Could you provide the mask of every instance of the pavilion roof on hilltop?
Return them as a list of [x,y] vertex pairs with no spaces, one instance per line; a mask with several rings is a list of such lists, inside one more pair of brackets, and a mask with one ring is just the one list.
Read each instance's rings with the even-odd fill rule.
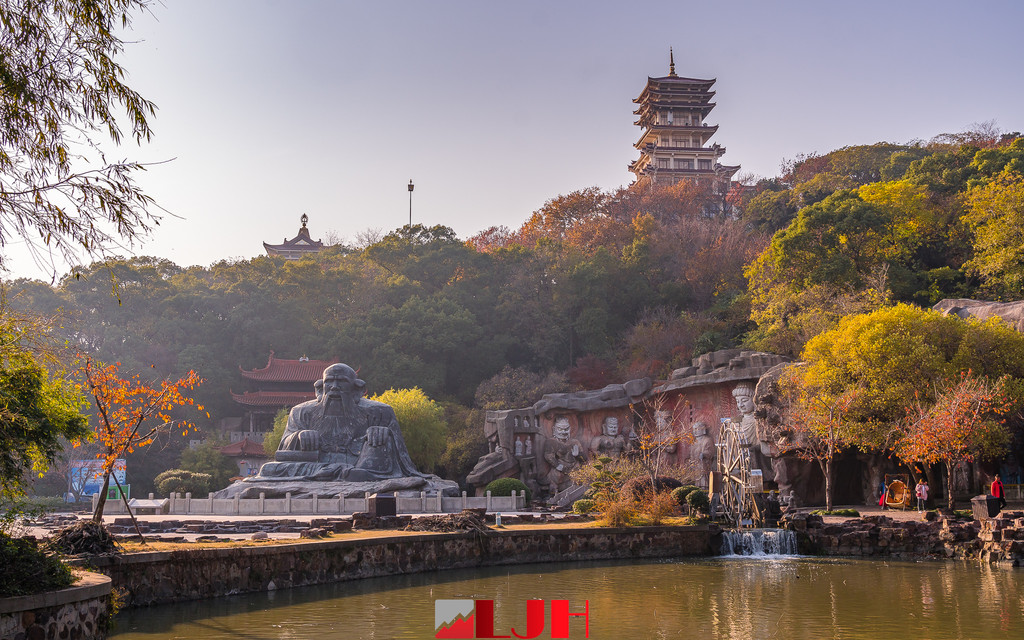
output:
[[281,391],[266,391],[246,392],[241,394],[231,393],[233,400],[240,404],[255,407],[288,407],[297,405],[315,398],[315,394],[312,387],[309,392]]
[[252,380],[263,382],[307,382],[311,384],[317,380],[321,379],[325,369],[334,364],[338,364],[338,360],[316,360],[305,358],[295,359],[279,359],[271,352],[267,366],[261,369],[245,370],[239,367],[242,377]]

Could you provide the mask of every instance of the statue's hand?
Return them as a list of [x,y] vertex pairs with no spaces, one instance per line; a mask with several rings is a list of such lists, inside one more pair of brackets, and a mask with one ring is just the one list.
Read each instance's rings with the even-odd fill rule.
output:
[[366,444],[372,447],[376,447],[384,445],[389,434],[389,430],[387,427],[379,426],[371,426],[367,428],[366,435]]
[[301,451],[318,451],[320,448],[320,433],[314,430],[303,430],[295,433],[295,438],[297,445],[297,449]]

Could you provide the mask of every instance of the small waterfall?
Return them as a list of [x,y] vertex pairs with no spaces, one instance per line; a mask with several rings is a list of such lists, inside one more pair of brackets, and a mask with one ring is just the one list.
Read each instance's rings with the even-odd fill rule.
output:
[[721,555],[726,556],[764,556],[797,555],[797,541],[795,532],[779,529],[754,529],[738,531],[723,531],[723,540]]

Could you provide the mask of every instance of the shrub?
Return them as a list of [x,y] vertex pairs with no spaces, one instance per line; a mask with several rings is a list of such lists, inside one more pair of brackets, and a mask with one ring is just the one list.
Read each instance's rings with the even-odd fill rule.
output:
[[829,511],[822,509],[810,512],[815,515],[828,516],[860,517],[860,513],[854,509],[836,509]]
[[672,490],[671,495],[672,499],[675,500],[676,504],[680,506],[687,506],[686,497],[693,491],[698,490],[698,487],[691,485],[685,485],[680,487],[679,487]]
[[588,514],[592,512],[596,509],[595,501],[591,499],[581,499],[573,502],[573,512],[579,514]]
[[521,481],[515,478],[501,478],[491,482],[486,486],[485,491],[490,491],[492,496],[510,496],[514,493],[518,495],[520,491],[525,491],[527,504],[532,500],[532,493],[528,487]]
[[70,570],[59,558],[46,554],[37,547],[34,539],[22,538],[13,538],[0,531],[0,567],[4,567],[0,574],[0,597],[8,597],[26,595],[66,588],[73,583],[74,578]]
[[650,525],[660,525],[667,518],[675,514],[677,506],[676,502],[670,493],[665,491],[646,496],[640,501],[640,510]]
[[154,483],[158,491],[163,495],[168,496],[172,493],[190,493],[196,496],[205,496],[210,490],[212,477],[208,474],[179,469],[170,469],[156,476]]
[[[642,477],[634,477],[624,483],[621,490],[622,495],[631,497],[635,500],[639,500],[652,493],[651,487],[652,487],[650,476],[644,476]],[[655,480],[656,493],[667,492],[682,486],[681,482],[674,478],[663,476],[658,476]]]
[[636,504],[633,500],[623,498],[615,501],[610,501],[603,505],[601,516],[598,522],[606,526],[615,527],[623,527],[630,526],[635,523],[637,515]]
[[707,512],[709,505],[709,500],[707,492],[700,489],[690,491],[685,500],[692,510],[696,511]]

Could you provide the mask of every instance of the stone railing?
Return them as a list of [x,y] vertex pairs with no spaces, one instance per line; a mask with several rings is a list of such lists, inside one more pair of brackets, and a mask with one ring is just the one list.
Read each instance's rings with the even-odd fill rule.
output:
[[111,580],[108,576],[96,573],[77,572],[78,580],[73,586],[61,590],[25,596],[0,598],[0,640],[21,640],[27,638],[78,638],[82,640],[105,639],[109,624],[109,603],[111,591]]
[[[165,513],[175,515],[230,515],[253,516],[296,515],[342,515],[368,511],[370,494],[357,498],[340,496],[333,498],[294,498],[288,493],[285,498],[266,498],[264,494],[257,498],[247,498],[216,499],[211,492],[207,498],[193,498],[191,493],[171,495]],[[520,511],[526,508],[525,491],[513,496],[491,496],[490,491],[479,497],[468,496],[466,492],[456,497],[443,497],[439,494],[431,496],[422,491],[419,496],[411,497],[398,496],[396,500],[397,512],[402,514],[456,513],[466,509],[484,509],[488,512],[503,512]],[[114,515],[127,513],[123,501],[107,500],[103,513]],[[99,498],[93,496],[93,512]]]

